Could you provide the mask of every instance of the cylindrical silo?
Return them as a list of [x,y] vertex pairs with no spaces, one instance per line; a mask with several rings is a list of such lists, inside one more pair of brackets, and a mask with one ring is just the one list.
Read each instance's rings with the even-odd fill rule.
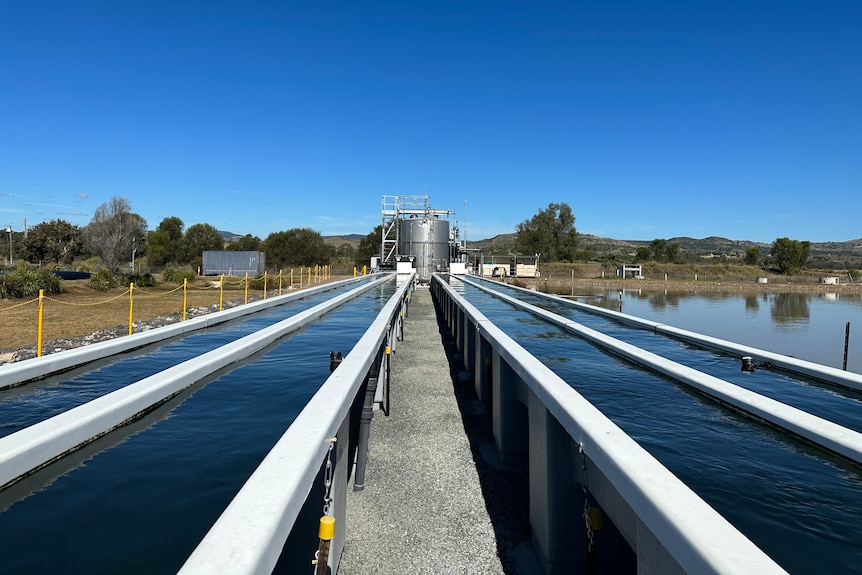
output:
[[426,215],[405,219],[401,221],[400,246],[400,255],[413,257],[419,281],[425,282],[429,281],[432,273],[445,271],[449,270],[449,222],[433,216]]

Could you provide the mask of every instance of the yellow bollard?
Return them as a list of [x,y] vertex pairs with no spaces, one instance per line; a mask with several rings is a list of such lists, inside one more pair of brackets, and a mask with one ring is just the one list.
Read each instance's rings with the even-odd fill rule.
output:
[[182,317],[182,321],[187,321],[187,287],[188,279],[184,277],[183,292],[183,304]]
[[246,272],[245,275],[245,290],[244,303],[247,304],[248,302],[248,282],[249,278],[248,276],[248,272]]
[[43,310],[44,290],[40,289],[39,294],[39,307],[38,311],[37,334],[37,357],[42,357],[43,324]]
[[279,282],[278,293],[279,296],[282,295],[282,291],[283,271],[281,270],[279,271],[278,282]]
[[309,286],[310,288],[312,276],[312,270],[310,266],[308,269],[308,277],[307,286]]
[[264,300],[267,299],[267,273],[265,270],[264,275],[263,298]]
[[353,277],[356,278],[357,276],[357,269],[355,266],[353,269]]
[[219,301],[219,311],[223,311],[223,301],[224,279],[224,275],[223,273],[220,277],[219,288],[220,286]]
[[367,275],[367,267],[365,264],[363,267],[363,276],[366,275]]
[[129,295],[130,295],[129,317],[128,330],[128,334],[132,336],[133,330],[133,298],[134,284],[133,281],[130,285]]

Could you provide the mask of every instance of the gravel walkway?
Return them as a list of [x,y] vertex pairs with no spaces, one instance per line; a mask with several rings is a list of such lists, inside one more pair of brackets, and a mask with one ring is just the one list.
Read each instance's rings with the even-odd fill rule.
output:
[[476,397],[444,322],[439,323],[428,287],[419,287],[412,296],[404,328],[404,340],[396,345],[392,367],[390,417],[374,412],[365,489],[359,492],[348,491],[345,550],[341,560],[339,575],[427,573],[464,574],[494,573],[529,574],[541,572],[531,547],[528,519],[528,488],[526,475],[502,468],[496,455],[487,409]]

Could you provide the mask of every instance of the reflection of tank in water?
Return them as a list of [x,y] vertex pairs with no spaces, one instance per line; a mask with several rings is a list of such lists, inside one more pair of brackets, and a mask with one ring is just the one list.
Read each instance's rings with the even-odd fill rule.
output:
[[423,215],[410,217],[401,221],[399,253],[403,256],[413,256],[418,280],[422,282],[430,281],[431,275],[435,273],[449,271],[449,222],[434,215]]

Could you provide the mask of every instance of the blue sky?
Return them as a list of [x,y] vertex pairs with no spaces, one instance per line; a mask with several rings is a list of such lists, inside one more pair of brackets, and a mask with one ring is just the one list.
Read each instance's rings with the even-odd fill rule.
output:
[[17,230],[59,217],[82,227],[111,196],[125,196],[153,230],[164,217],[179,216],[185,224],[208,223],[228,232],[259,235],[308,226],[325,235],[367,233],[381,222],[381,196],[428,194],[435,209],[452,210],[470,240],[508,232],[553,201],[571,205],[579,232],[622,239],[720,236],[766,242],[782,237],[814,241],[845,241],[862,235],[862,1],[745,0],[512,2],[508,1],[339,1],[291,2],[6,0],[0,8],[0,224]]

